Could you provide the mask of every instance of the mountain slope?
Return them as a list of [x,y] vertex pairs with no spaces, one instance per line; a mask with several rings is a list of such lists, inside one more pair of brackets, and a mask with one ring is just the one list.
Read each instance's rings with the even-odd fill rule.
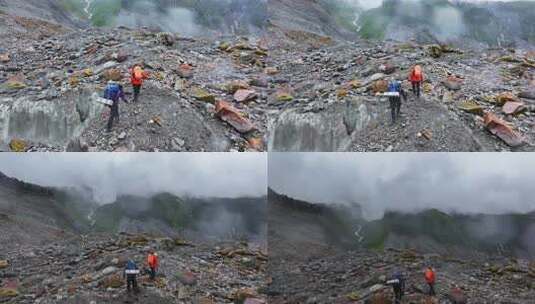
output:
[[117,199],[114,203],[101,206],[96,212],[94,217],[95,221],[94,230],[99,231],[139,233],[152,233],[158,235],[165,235],[176,236],[180,234],[185,234],[192,238],[201,238],[205,240],[211,238],[226,238],[265,239],[266,198],[240,198],[232,199],[210,198],[205,199],[181,198],[171,194],[163,193],[148,198],[124,196]]
[[293,199],[284,195],[279,194],[270,189],[268,195],[269,212],[268,237],[270,249],[273,255],[286,255],[302,257],[314,254],[317,248],[322,250],[330,246],[349,249],[359,247],[354,234],[359,222],[364,222],[357,217],[352,217],[349,208],[342,208],[338,209],[323,205],[319,205]]
[[[535,257],[535,247],[530,242],[535,236],[535,213],[495,215],[479,214],[467,215],[446,213],[432,209],[415,213],[387,212],[380,220],[368,221],[361,217],[359,207],[329,206],[298,201],[270,190],[269,198],[270,218],[270,238],[278,239],[275,243],[282,242],[307,246],[331,246],[348,249],[364,248],[381,250],[386,248],[413,249],[423,252],[445,254],[459,257],[474,256],[480,253],[528,258]],[[292,229],[299,229],[299,233],[292,233]],[[298,250],[301,254],[307,250]]]
[[23,1],[11,0],[0,0],[0,11],[3,11],[8,14],[33,19],[38,19],[71,28],[83,27],[85,24],[82,20],[74,15],[63,5],[62,0],[27,0]]
[[321,35],[325,35],[337,37],[354,38],[356,35],[350,31],[352,29],[347,27],[347,21],[345,13],[353,14],[344,7],[336,5],[337,1],[311,0],[270,0],[268,5],[269,21],[271,27],[284,32],[292,31],[301,32],[308,32]]
[[418,1],[391,1],[385,1],[381,7],[364,12],[359,19],[359,33],[363,38],[382,39],[386,38],[404,41],[413,38],[424,43],[433,43],[438,40],[445,41],[459,41],[478,42],[493,46],[507,46],[519,44],[535,43],[535,28],[531,22],[535,16],[535,4],[531,2],[521,2],[472,4],[463,2],[457,3],[446,0]]
[[535,257],[535,250],[528,240],[535,237],[535,214],[477,215],[467,215],[449,214],[436,210],[428,210],[415,214],[405,214],[394,212],[387,212],[383,218],[366,224],[362,232],[365,236],[364,245],[373,248],[415,248],[421,251],[457,255],[462,256],[466,254],[470,255],[479,252],[485,252],[489,254],[502,254],[520,257]]
[[[10,233],[3,234],[12,238],[19,237],[37,241],[52,238],[59,232],[72,234],[93,233],[102,233],[115,234],[121,232],[136,234],[145,233],[157,236],[187,236],[192,239],[206,240],[238,239],[265,242],[265,227],[267,215],[265,198],[208,198],[204,199],[192,198],[181,198],[169,193],[163,193],[148,197],[124,196],[119,197],[112,204],[100,205],[93,201],[91,195],[75,189],[57,189],[38,186],[0,175],[0,213],[3,219],[0,224],[9,228]],[[36,234],[29,233],[34,229]]]
[[[86,232],[90,229],[90,223],[86,216],[95,205],[80,195],[60,189],[45,188],[10,178],[0,173],[0,212],[2,219],[0,223],[3,229],[2,237],[22,242],[45,242],[49,239],[60,237],[64,234],[76,234]],[[8,240],[3,239],[7,244]]]
[[92,0],[89,6],[86,1],[78,0],[61,0],[64,8],[76,15],[89,19],[94,26],[120,26],[139,27],[146,26],[156,28],[165,31],[177,32],[190,35],[204,35],[211,31],[232,34],[248,34],[261,32],[267,19],[267,1],[231,0],[226,1],[212,0],[193,1],[189,0],[163,0],[155,2],[144,0]]
[[365,10],[357,1],[331,0],[301,0],[297,1],[273,0],[269,4],[270,23],[279,29],[308,32],[343,39],[355,40],[357,35],[365,39],[392,39],[398,41],[406,41],[414,39],[421,43],[454,42],[464,46],[471,45],[509,46],[513,45],[524,46],[535,43],[535,27],[531,21],[535,16],[535,3],[528,1],[492,2],[469,3],[462,1],[438,0],[415,1],[399,0],[387,0],[379,7]]

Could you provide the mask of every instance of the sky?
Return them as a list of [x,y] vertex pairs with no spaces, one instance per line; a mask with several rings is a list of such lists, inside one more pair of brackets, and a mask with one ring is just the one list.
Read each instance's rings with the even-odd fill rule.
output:
[[413,212],[434,208],[447,212],[499,214],[514,212],[522,213],[535,211],[535,154],[457,153],[444,154],[438,153],[353,154],[321,153],[270,153],[268,161],[268,179],[270,187],[280,193],[313,203],[336,204],[360,204],[367,219],[380,219],[386,210]]
[[0,172],[24,181],[44,186],[63,187],[89,187],[93,189],[95,199],[101,203],[112,203],[117,196],[126,194],[146,196],[162,192],[199,197],[223,197],[230,198],[246,196],[261,196],[266,194],[267,172],[266,154],[257,153],[245,154],[223,153],[96,153],[9,154],[1,153],[0,158]]

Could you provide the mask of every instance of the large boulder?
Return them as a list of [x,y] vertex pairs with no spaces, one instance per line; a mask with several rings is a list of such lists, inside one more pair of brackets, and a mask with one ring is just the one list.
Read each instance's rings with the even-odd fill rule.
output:
[[254,90],[241,89],[237,91],[236,91],[234,95],[234,100],[241,103],[244,103],[252,101],[256,99],[258,95],[257,94]]
[[20,90],[26,88],[26,79],[24,75],[22,74],[18,74],[13,76],[12,76],[7,80],[6,85],[7,89],[12,90]]
[[191,272],[182,272],[184,273],[180,273],[176,276],[180,283],[185,284],[183,285],[193,286],[197,284],[197,278],[195,274]]
[[111,288],[119,288],[123,286],[124,282],[124,281],[120,275],[116,274],[105,278],[100,282],[100,285],[101,287],[106,289]]
[[191,93],[191,94],[195,99],[206,102],[213,103],[216,101],[215,98],[215,96],[207,91],[201,88],[194,88]]
[[226,122],[236,129],[239,133],[247,133],[255,129],[254,124],[253,124],[241,114],[238,110],[228,103],[223,101],[217,101],[216,104],[216,115],[222,120]]
[[462,85],[462,80],[454,76],[450,76],[443,80],[442,82],[444,86],[448,89],[453,91],[457,91],[461,89]]
[[460,288],[455,287],[451,289],[448,295],[448,299],[450,300],[452,304],[467,304],[467,298],[464,293]]
[[171,33],[166,32],[158,34],[158,37],[160,41],[163,45],[168,46],[170,47],[174,45],[176,41],[176,37]]
[[391,304],[393,303],[392,298],[389,294],[383,291],[381,291],[371,295],[367,300],[366,298],[365,304]]
[[122,75],[120,70],[118,69],[108,69],[110,70],[106,70],[103,75],[104,75],[105,80],[119,81],[122,79]]
[[181,64],[177,69],[176,71],[179,77],[180,76],[182,78],[188,79],[192,78],[194,74],[192,65],[187,64]]
[[8,53],[3,53],[5,54],[0,54],[0,62],[5,63],[9,62],[10,61],[10,57]]
[[9,146],[12,152],[25,152],[27,149],[28,145],[24,140],[15,138],[10,141]]
[[8,267],[9,265],[8,261],[6,260],[0,260],[0,269],[3,269]]
[[516,147],[520,146],[524,144],[524,138],[516,131],[505,121],[501,119],[495,115],[489,112],[485,114],[484,123],[487,129],[493,134],[502,140],[508,145],[512,147]]
[[373,83],[371,89],[373,93],[383,93],[387,91],[388,89],[388,81],[384,80],[378,80]]
[[519,93],[518,96],[521,98],[533,100],[535,100],[535,89],[530,89],[532,90],[526,90]]
[[17,297],[19,294],[17,289],[13,288],[0,288],[0,299]]

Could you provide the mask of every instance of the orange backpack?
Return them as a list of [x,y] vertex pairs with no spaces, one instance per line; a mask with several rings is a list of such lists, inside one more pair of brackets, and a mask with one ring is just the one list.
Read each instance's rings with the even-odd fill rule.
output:
[[435,282],[435,274],[433,270],[427,269],[425,273],[425,278],[428,284],[429,282],[430,284]]
[[153,254],[149,254],[148,258],[148,262],[149,266],[154,267],[156,266],[156,258]]
[[418,65],[414,67],[414,74],[417,78],[421,78],[422,76],[422,70],[421,66]]
[[140,67],[136,67],[135,69],[134,67],[133,75],[135,79],[140,80],[144,78],[144,72]]

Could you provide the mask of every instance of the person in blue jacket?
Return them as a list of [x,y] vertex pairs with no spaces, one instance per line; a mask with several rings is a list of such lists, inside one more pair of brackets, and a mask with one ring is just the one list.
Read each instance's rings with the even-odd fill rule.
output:
[[119,122],[119,102],[121,98],[125,102],[127,102],[122,85],[118,83],[113,81],[109,81],[106,87],[104,94],[104,98],[112,101],[114,103],[110,107],[110,116],[107,125],[107,132],[111,132],[113,126],[114,120],[118,120],[116,121]]
[[137,281],[137,275],[139,274],[139,270],[136,264],[133,260],[128,260],[125,269],[123,273],[123,278],[126,278],[127,284],[127,291],[130,292],[133,288],[133,291],[137,293],[139,291]]

